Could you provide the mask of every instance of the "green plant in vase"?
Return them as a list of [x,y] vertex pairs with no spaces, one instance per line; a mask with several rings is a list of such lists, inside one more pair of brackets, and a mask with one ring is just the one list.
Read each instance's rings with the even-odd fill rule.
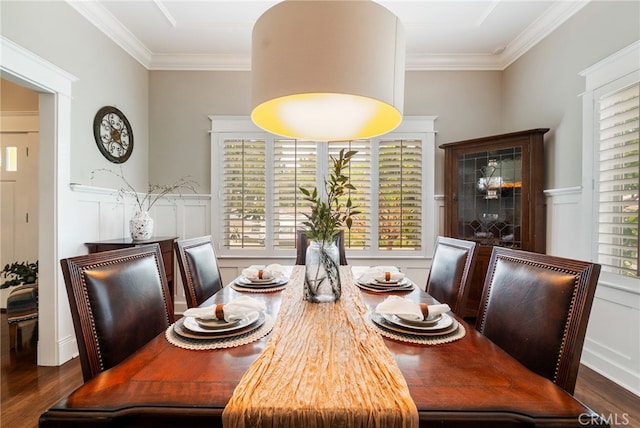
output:
[[304,214],[307,220],[302,223],[307,228],[305,233],[311,242],[306,254],[305,299],[314,302],[334,301],[339,299],[341,292],[341,286],[339,274],[339,258],[338,249],[335,243],[335,239],[343,227],[351,228],[354,216],[360,213],[353,204],[349,192],[356,191],[345,172],[352,158],[356,155],[358,151],[347,151],[343,148],[337,157],[331,156],[332,168],[329,173],[329,177],[324,180],[325,187],[322,195],[316,186],[311,190],[299,187],[306,201],[311,202],[311,214]]

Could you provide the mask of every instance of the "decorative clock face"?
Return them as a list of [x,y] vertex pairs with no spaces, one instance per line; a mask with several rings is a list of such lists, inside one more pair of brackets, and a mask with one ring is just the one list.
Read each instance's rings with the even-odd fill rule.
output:
[[96,114],[93,125],[94,137],[97,145],[102,154],[110,161],[114,163],[124,163],[131,155],[133,148],[133,134],[131,126],[125,115],[115,107],[105,106],[100,109]]

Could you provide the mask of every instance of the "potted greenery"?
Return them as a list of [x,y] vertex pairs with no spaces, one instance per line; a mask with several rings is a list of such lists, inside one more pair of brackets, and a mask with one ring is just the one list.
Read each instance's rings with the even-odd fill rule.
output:
[[337,158],[331,155],[332,167],[328,178],[324,180],[326,195],[321,195],[316,186],[311,191],[302,187],[299,188],[307,201],[311,203],[311,214],[304,214],[308,219],[302,223],[308,228],[305,233],[311,242],[307,250],[305,258],[305,300],[316,302],[332,302],[338,300],[341,294],[341,285],[339,271],[339,252],[334,240],[344,225],[350,230],[352,223],[352,217],[360,213],[353,204],[351,198],[347,193],[356,188],[349,182],[349,178],[344,172],[353,157],[358,151],[346,151],[342,148]]
[[26,284],[33,284],[37,282],[38,274],[38,261],[32,263],[27,261],[23,262],[16,262],[6,265],[1,272],[1,276],[5,279],[0,285],[0,289],[4,289],[9,287]]

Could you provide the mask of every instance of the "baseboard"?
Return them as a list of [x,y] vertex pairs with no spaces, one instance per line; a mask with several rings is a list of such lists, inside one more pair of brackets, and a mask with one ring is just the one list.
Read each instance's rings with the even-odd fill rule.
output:
[[632,372],[601,355],[587,348],[584,348],[581,359],[581,363],[610,380],[620,386],[640,397],[640,374]]
[[57,342],[57,355],[52,358],[48,355],[45,359],[45,353],[40,350],[40,342],[38,342],[38,360],[37,364],[41,366],[59,366],[72,359],[78,357],[78,349],[76,340],[74,336],[68,336]]

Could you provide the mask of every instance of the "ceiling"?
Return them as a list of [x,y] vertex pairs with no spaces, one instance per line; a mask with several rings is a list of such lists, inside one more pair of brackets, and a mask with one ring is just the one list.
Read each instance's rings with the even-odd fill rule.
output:
[[[279,2],[270,0],[85,0],[66,1],[149,70],[250,70],[251,34],[254,23],[265,10]],[[396,14],[404,25],[407,42],[407,70],[502,70],[587,4],[589,0],[391,0],[379,0],[378,2]]]

